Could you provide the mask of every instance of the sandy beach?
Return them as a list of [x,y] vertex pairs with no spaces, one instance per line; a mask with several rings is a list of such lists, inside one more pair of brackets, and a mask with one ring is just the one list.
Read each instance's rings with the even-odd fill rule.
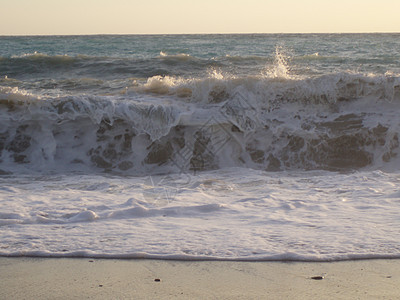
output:
[[400,299],[400,260],[367,260],[313,263],[295,262],[250,262],[134,260],[75,258],[9,258],[1,257],[0,262],[0,299],[189,299],[345,299]]

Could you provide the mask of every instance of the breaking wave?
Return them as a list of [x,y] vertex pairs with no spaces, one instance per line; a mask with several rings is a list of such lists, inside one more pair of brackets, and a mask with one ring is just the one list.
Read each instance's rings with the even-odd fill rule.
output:
[[134,174],[180,172],[215,169],[225,167],[242,166],[271,171],[298,169],[350,170],[364,168],[390,168],[399,169],[399,140],[400,124],[397,113],[400,103],[400,78],[393,76],[367,76],[359,74],[342,73],[304,79],[267,76],[228,77],[214,71],[208,77],[199,79],[184,79],[177,77],[157,76],[149,78],[147,82],[134,84],[124,93],[108,96],[81,95],[57,97],[39,96],[17,88],[0,87],[0,146],[1,172],[5,174],[23,170],[39,170],[104,171]]

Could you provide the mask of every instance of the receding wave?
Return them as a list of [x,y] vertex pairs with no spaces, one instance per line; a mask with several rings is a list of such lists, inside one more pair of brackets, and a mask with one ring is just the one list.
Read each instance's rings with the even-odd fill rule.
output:
[[399,168],[399,138],[400,126],[397,113],[400,103],[400,78],[393,76],[366,76],[359,74],[334,74],[314,78],[300,79],[265,77],[225,77],[215,71],[210,77],[199,79],[181,79],[177,77],[150,77],[147,82],[134,84],[125,94],[109,96],[86,95],[55,97],[41,97],[16,88],[0,87],[0,112],[1,116],[0,145],[1,172],[5,174],[22,170],[40,170],[103,171],[133,174],[176,172],[206,170],[237,166],[242,166],[271,171],[298,169],[350,170],[364,168]]

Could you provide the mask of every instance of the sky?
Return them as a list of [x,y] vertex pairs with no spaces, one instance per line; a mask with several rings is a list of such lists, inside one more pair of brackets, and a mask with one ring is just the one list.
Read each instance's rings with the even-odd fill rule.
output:
[[309,33],[332,32],[400,32],[400,0],[394,0],[292,0],[140,0],[0,0],[0,35],[33,35],[96,34],[171,34],[194,33]]

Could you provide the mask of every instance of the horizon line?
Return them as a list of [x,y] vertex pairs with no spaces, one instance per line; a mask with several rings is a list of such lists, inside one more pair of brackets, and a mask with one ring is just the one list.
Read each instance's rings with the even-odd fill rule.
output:
[[359,32],[353,31],[355,32],[246,32],[216,33],[89,33],[73,34],[75,33],[67,34],[56,34],[58,33],[50,34],[45,33],[43,34],[0,34],[0,37],[17,37],[40,36],[123,36],[134,35],[149,36],[172,35],[276,35],[283,34],[281,35],[302,34],[396,34],[400,33],[400,31],[365,31]]

